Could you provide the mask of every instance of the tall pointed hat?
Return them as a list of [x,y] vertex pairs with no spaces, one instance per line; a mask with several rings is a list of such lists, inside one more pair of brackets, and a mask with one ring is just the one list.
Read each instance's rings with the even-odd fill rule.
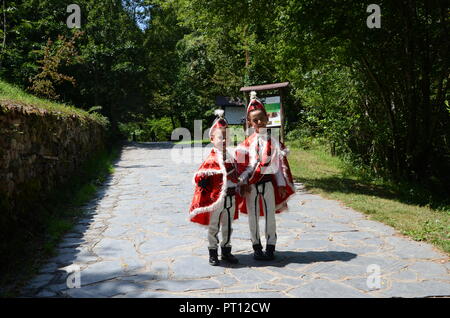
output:
[[216,116],[217,116],[212,125],[209,131],[209,137],[211,138],[212,133],[214,129],[219,128],[228,128],[228,123],[224,116],[224,110],[220,109],[218,109],[214,112]]
[[258,98],[257,100],[256,92],[254,91],[253,90],[250,94],[250,101],[247,108],[247,116],[251,111],[256,110],[262,110],[266,115],[267,117],[267,113],[263,104]]

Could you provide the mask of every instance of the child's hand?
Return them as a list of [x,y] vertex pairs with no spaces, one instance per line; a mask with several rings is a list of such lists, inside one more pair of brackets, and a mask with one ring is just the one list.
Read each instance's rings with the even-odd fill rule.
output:
[[242,196],[244,196],[251,191],[250,186],[247,184],[241,184],[239,187],[239,194]]
[[239,185],[238,183],[238,191],[240,196],[244,196],[245,191],[244,187],[245,189],[245,185],[240,183]]

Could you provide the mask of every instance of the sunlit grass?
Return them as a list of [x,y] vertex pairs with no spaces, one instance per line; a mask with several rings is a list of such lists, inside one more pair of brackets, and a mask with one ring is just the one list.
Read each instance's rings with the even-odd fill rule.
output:
[[355,173],[351,173],[347,163],[337,157],[331,156],[326,146],[316,145],[308,149],[291,148],[289,160],[294,178],[305,185],[308,190],[327,198],[341,201],[347,206],[368,215],[370,219],[377,220],[393,227],[399,231],[415,240],[431,243],[443,251],[450,254],[450,207],[447,202],[429,204],[420,198],[427,196],[419,191],[427,191],[418,189],[413,186],[405,184],[398,185],[378,179],[365,178]]
[[88,119],[93,120],[103,125],[108,123],[107,119],[96,112],[90,113],[89,112],[64,103],[59,103],[49,100],[37,97],[24,91],[24,90],[14,85],[7,83],[0,79],[0,103],[11,102],[19,102],[34,108],[40,108],[63,115],[75,115],[81,119]]

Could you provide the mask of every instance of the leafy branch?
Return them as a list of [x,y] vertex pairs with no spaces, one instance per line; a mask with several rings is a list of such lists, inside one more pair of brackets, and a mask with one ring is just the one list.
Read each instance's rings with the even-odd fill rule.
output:
[[39,60],[41,72],[28,79],[32,84],[28,89],[37,95],[54,100],[58,100],[59,96],[56,92],[55,85],[58,85],[64,82],[68,82],[75,86],[76,84],[74,77],[63,74],[59,71],[60,67],[64,65],[70,65],[78,62],[82,59],[78,54],[75,44],[76,40],[82,36],[84,32],[76,31],[71,39],[67,40],[65,36],[59,35],[57,41],[54,42],[49,38],[46,45],[42,50],[43,54],[43,59]]

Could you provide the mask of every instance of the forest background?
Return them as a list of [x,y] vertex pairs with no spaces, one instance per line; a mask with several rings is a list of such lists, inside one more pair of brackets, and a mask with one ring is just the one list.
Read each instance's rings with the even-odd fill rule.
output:
[[109,119],[111,129],[118,137],[144,141],[169,140],[173,129],[179,127],[193,128],[194,119],[203,119],[205,124],[212,122],[216,96],[243,97],[238,88],[249,85],[289,81],[290,88],[286,96],[286,133],[291,145],[303,146],[318,139],[336,155],[372,176],[400,182],[418,183],[443,197],[448,196],[450,186],[450,168],[449,131],[450,109],[448,102],[449,68],[449,8],[446,1],[377,1],[381,12],[381,28],[368,28],[367,19],[371,14],[366,8],[374,1],[329,0],[325,5],[320,0],[213,0],[209,1],[191,0],[151,1],[145,0],[77,0],[81,13],[81,28],[67,28],[67,6],[73,1],[57,0],[2,0],[0,10],[0,78],[35,95],[103,114]]

